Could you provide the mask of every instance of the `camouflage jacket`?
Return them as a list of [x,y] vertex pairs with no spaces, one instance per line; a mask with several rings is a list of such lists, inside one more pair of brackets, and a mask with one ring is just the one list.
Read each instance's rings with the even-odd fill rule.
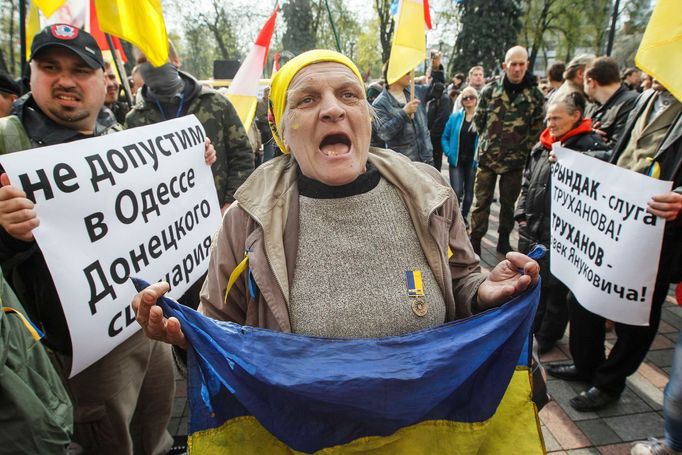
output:
[[543,128],[544,109],[544,94],[534,85],[526,86],[511,103],[502,80],[488,84],[481,92],[478,106],[473,120],[479,133],[479,142],[478,146],[479,166],[488,168],[499,174],[524,168],[527,157],[533,145],[537,140]]
[[[216,189],[220,205],[234,201],[234,192],[246,179],[254,169],[254,157],[244,128],[234,108],[226,97],[211,89],[200,86],[194,78],[181,72],[181,76],[186,83],[184,94],[186,108],[179,112],[179,116],[194,114],[205,128],[206,134],[211,140],[215,148],[217,158],[212,167]],[[156,100],[148,94],[147,86],[143,86],[141,99],[126,116],[125,127],[132,128],[161,122],[168,119],[159,108]]]

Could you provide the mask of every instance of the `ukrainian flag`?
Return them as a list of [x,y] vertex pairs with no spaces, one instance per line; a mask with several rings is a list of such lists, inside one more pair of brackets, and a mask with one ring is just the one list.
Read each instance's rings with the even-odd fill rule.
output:
[[290,454],[307,453],[330,454],[499,454],[506,453],[545,454],[535,406],[531,400],[530,356],[528,339],[540,291],[540,285],[503,305],[467,319],[404,335],[377,339],[329,339],[282,333],[212,320],[167,299],[159,303],[167,316],[178,317],[191,346],[188,353],[188,396],[190,408],[189,449],[192,454]]

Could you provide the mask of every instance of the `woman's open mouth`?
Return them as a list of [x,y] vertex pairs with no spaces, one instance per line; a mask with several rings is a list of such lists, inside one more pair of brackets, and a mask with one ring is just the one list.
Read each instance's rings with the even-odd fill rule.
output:
[[349,153],[351,148],[351,141],[347,134],[343,133],[333,133],[335,134],[330,134],[324,137],[319,146],[320,151],[325,155],[329,157],[335,157]]

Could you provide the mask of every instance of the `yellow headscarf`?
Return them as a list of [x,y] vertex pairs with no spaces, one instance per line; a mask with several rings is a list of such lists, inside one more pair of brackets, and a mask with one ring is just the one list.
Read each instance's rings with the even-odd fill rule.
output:
[[282,66],[272,79],[270,92],[269,103],[270,116],[269,122],[275,141],[284,154],[288,153],[281,136],[281,124],[284,111],[286,106],[288,89],[291,82],[299,71],[307,66],[315,63],[328,62],[332,62],[339,63],[349,68],[355,75],[364,87],[364,83],[361,75],[355,64],[346,56],[338,52],[329,50],[318,49],[306,52],[295,57]]

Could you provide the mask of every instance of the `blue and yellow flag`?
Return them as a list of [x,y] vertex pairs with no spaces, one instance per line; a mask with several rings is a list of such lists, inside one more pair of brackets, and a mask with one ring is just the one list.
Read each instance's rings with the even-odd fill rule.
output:
[[504,453],[543,454],[544,449],[535,407],[531,399],[528,340],[540,290],[540,285],[500,307],[469,318],[401,336],[372,339],[331,339],[281,333],[212,320],[167,299],[159,302],[167,316],[177,317],[191,346],[188,353],[189,444],[191,454],[290,454],[294,453],[349,454],[362,453],[385,454],[497,454]]

